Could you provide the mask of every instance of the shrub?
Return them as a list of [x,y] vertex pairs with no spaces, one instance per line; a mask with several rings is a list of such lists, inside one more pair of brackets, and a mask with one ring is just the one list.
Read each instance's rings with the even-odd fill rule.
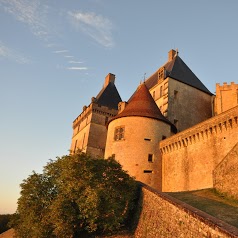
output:
[[18,206],[17,211],[18,217],[15,228],[18,236],[26,238],[44,238],[57,237],[57,238],[90,236],[90,234],[108,234],[114,231],[120,230],[125,224],[131,211],[134,207],[135,196],[137,188],[136,182],[126,172],[122,170],[121,165],[113,159],[95,159],[90,157],[83,153],[78,153],[74,155],[64,156],[48,163],[45,167],[42,174],[38,174],[34,172],[21,184],[21,196],[18,201]]

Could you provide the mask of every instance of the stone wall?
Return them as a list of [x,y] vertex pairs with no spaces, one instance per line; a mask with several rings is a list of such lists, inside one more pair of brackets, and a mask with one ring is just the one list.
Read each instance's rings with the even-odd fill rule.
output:
[[[161,190],[161,162],[159,149],[158,144],[159,140],[161,140],[163,135],[168,137],[171,133],[170,125],[161,121],[150,118],[141,117],[133,116],[128,117],[124,117],[111,121],[108,127],[107,144],[106,142],[105,159],[113,155],[116,160],[122,165],[123,170],[127,171],[132,176],[137,180],[147,184],[157,189]],[[124,127],[124,135],[123,139],[119,140],[114,140],[114,130],[119,127]],[[152,157],[150,161],[149,158],[150,154]]]
[[224,193],[231,197],[233,197],[238,200],[238,185],[237,187],[238,181],[238,142],[228,154],[215,169],[214,172],[214,186],[219,192]]
[[226,81],[223,85],[217,84],[216,85],[216,90],[215,105],[214,109],[215,115],[217,115],[229,109],[238,105],[238,84],[236,84],[233,82],[230,83],[232,84],[227,84]]
[[141,214],[137,228],[135,232],[135,238],[165,238],[177,238],[181,237],[186,238],[201,238],[203,237],[216,238],[220,237],[225,238],[233,238],[238,237],[238,229],[223,222],[205,213],[179,201],[167,195],[161,193],[143,184],[142,189],[143,202]]
[[71,145],[71,150],[70,148],[71,153],[75,153],[79,149],[86,153],[96,157],[100,157],[103,158],[105,149],[106,139],[107,133],[106,124],[111,118],[117,114],[117,110],[109,108],[105,106],[101,106],[96,103],[94,103],[92,98],[92,103],[88,107],[84,106],[83,108],[83,112],[74,120],[73,125],[73,133]]
[[168,192],[179,191],[184,191],[201,189],[213,187],[213,172],[216,167],[224,158],[238,141],[238,107],[235,107],[223,113],[209,119],[160,142],[160,149],[162,156],[162,191]]

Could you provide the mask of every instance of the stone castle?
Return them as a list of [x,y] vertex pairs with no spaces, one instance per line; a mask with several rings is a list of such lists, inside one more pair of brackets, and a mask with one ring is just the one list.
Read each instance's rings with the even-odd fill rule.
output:
[[90,106],[84,106],[82,113],[73,121],[73,134],[71,146],[71,153],[80,150],[96,157],[114,157],[131,176],[144,183],[162,192],[188,191],[215,187],[222,192],[238,198],[238,112],[238,85],[233,82],[229,84],[216,85],[216,95],[213,95],[188,67],[180,57],[177,50],[171,49],[168,54],[168,61],[152,75],[139,85],[137,89],[127,102],[122,101],[115,85],[115,75],[109,73],[106,77],[103,87],[96,97],[92,97]]

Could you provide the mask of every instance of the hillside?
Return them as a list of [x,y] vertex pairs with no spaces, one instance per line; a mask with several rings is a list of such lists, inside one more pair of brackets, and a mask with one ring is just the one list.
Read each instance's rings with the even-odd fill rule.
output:
[[9,230],[1,234],[0,233],[0,238],[13,238],[14,236],[14,229],[9,229]]

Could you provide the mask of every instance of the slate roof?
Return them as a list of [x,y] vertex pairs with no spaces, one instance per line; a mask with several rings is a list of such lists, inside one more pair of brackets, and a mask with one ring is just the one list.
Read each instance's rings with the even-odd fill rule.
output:
[[106,106],[112,109],[118,109],[118,103],[122,101],[120,96],[114,83],[113,82],[109,82],[109,83],[106,87],[102,89],[96,97],[96,102],[101,105],[104,106]]
[[[165,70],[165,78],[169,77],[186,84],[198,89],[210,95],[213,95],[197,77],[184,62],[177,54],[172,60],[168,62],[163,66]],[[158,81],[158,69],[155,73],[146,80],[146,85],[149,89],[156,85]]]
[[165,122],[171,126],[173,131],[176,132],[177,130],[175,126],[167,119],[163,116],[160,110],[151,95],[145,83],[144,83],[139,86],[137,90],[130,99],[129,98],[128,104],[123,111],[116,116],[111,119],[111,121],[119,118],[133,116],[145,117],[154,119]]

